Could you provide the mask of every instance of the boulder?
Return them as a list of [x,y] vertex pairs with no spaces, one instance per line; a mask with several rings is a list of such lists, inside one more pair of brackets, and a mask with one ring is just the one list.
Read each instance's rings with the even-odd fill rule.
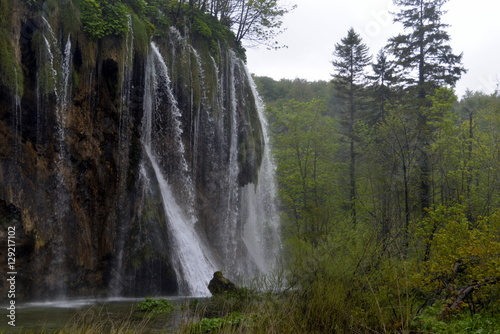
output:
[[233,292],[237,290],[237,288],[235,284],[228,279],[224,277],[221,271],[216,271],[218,272],[215,272],[213,277],[209,283],[208,288],[212,295],[216,295],[221,294],[227,292]]

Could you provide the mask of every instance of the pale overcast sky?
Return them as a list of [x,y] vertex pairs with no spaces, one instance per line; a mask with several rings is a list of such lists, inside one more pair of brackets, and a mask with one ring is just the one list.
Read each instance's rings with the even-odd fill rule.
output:
[[[250,72],[260,76],[268,76],[278,80],[282,78],[292,79],[299,78],[310,80],[330,80],[333,69],[331,63],[334,46],[341,38],[345,37],[349,28],[353,27],[361,36],[370,49],[371,54],[376,55],[390,37],[397,35],[401,28],[393,22],[389,12],[398,10],[394,6],[392,0],[281,0],[281,3],[290,3],[298,5],[295,10],[284,17],[283,24],[287,30],[277,38],[279,42],[289,47],[275,51],[270,51],[262,47],[247,50],[248,67]],[[500,79],[500,2],[496,0],[449,0],[444,9],[448,11],[442,18],[442,22],[452,25],[447,29],[452,39],[450,43],[455,54],[464,53],[463,62],[468,71],[457,84],[456,90],[458,95],[462,96],[466,89],[488,93],[493,93]]]

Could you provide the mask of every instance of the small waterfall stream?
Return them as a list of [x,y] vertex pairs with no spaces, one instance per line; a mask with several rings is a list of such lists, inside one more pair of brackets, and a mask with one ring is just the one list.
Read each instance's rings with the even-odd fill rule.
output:
[[[118,136],[119,160],[122,166],[129,166],[129,156],[127,148],[130,142],[129,128],[131,119],[130,111],[131,105],[132,80],[133,72],[134,38],[134,34],[131,15],[128,15],[128,30],[126,36],[122,55],[124,59],[121,69],[120,83],[121,91],[119,110],[119,125]],[[116,257],[112,267],[112,277],[110,283],[110,295],[120,297],[124,283],[124,271],[123,273],[124,260],[125,242],[129,226],[126,214],[121,208],[126,207],[126,192],[127,168],[121,168],[117,174],[117,178],[118,200],[116,204],[117,214],[119,218],[116,224],[117,235],[116,250]]]
[[[66,138],[67,114],[70,110],[71,104],[71,65],[72,61],[71,44],[71,39],[69,35],[62,51],[52,28],[48,21],[42,16],[44,27],[42,35],[45,47],[44,52],[40,54],[40,63],[37,73],[37,96],[38,100],[37,111],[37,126],[46,127],[49,119],[48,114],[55,113],[55,122],[53,126],[55,133],[55,150],[57,155],[55,160],[56,172],[56,177],[54,205],[54,217],[57,234],[54,238],[54,242],[52,251],[54,255],[51,262],[55,284],[51,284],[59,298],[66,295],[66,282],[63,278],[66,273],[66,260],[65,223],[67,219],[70,205],[66,179],[71,167],[68,162],[68,158]],[[54,102],[55,109],[48,108]],[[42,134],[42,129],[36,132]]]
[[[235,256],[238,252],[237,247],[238,247],[237,240],[239,208],[238,204],[239,196],[239,190],[237,177],[239,172],[238,159],[238,123],[235,74],[234,72],[237,65],[237,61],[233,52],[230,52],[229,59],[229,85],[231,89],[229,93],[230,105],[230,110],[229,114],[230,120],[229,164],[229,171],[227,177],[227,203],[225,225],[222,231],[223,242],[225,246],[224,257],[225,268],[232,270],[237,269],[236,264],[239,259]],[[236,276],[242,273],[236,272]]]
[[146,146],[146,153],[153,167],[161,191],[164,208],[166,213],[170,231],[173,238],[173,248],[176,252],[173,256],[174,267],[180,284],[180,294],[190,296],[208,296],[209,292],[207,288],[209,282],[216,267],[210,258],[210,254],[208,248],[204,247],[202,241],[195,230],[193,217],[187,217],[175,199],[171,188],[164,176],[154,156],[151,152],[150,147]]

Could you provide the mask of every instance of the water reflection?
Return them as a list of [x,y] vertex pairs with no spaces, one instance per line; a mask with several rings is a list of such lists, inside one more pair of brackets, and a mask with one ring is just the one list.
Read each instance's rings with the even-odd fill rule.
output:
[[[42,330],[48,332],[57,331],[64,328],[68,330],[92,326],[101,326],[103,330],[109,330],[112,325],[115,330],[123,326],[131,332],[140,332],[144,330],[150,333],[158,333],[173,332],[180,326],[183,314],[180,306],[188,304],[192,297],[175,296],[171,297],[160,297],[172,301],[176,306],[175,311],[167,315],[161,315],[150,318],[146,317],[144,313],[138,311],[137,304],[145,298],[125,298],[119,297],[103,299],[97,298],[69,299],[32,302],[16,305],[16,328],[9,326],[5,320],[0,325],[0,333],[17,333],[23,330],[37,331]],[[0,306],[5,309],[5,305]]]

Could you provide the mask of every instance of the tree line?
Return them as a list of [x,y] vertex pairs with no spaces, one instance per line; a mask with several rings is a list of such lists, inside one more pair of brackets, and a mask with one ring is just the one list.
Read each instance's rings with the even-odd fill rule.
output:
[[316,310],[319,317],[312,326],[321,331],[343,323],[348,328],[372,328],[403,332],[440,327],[435,323],[471,316],[499,315],[500,306],[500,186],[500,95],[469,91],[459,100],[452,89],[465,71],[460,54],[455,54],[449,44],[450,38],[442,21],[444,0],[396,0],[399,10],[393,19],[404,27],[404,32],[390,39],[385,47],[373,59],[367,46],[352,28],[334,47],[332,64],[334,72],[331,82],[307,82],[299,79],[275,81],[265,77],[257,77],[256,81],[267,105],[276,160],[285,247],[284,257],[290,271],[289,282],[302,292],[304,307]]

